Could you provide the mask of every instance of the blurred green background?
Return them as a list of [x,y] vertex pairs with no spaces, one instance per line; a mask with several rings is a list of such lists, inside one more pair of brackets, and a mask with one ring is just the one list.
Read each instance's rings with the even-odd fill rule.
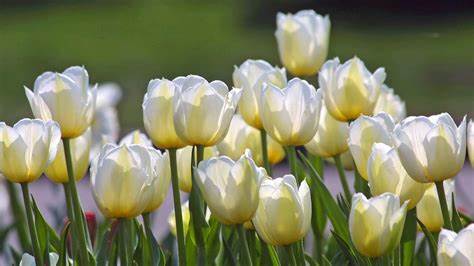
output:
[[332,28],[329,57],[339,56],[343,61],[357,54],[371,70],[384,65],[388,74],[387,82],[407,103],[408,113],[413,115],[438,113],[444,111],[451,113],[459,120],[464,114],[474,117],[474,19],[461,9],[413,13],[396,12],[380,4],[375,6],[365,5],[365,9],[359,9],[354,4],[340,8],[344,4],[337,0],[334,5],[327,1],[315,2],[266,1],[257,3],[252,1],[179,1],[54,1],[49,4],[6,2],[0,6],[0,120],[11,123],[31,114],[23,89],[23,84],[31,88],[36,77],[44,71],[60,71],[71,65],[85,65],[93,82],[115,81],[124,88],[124,97],[119,107],[123,131],[142,126],[141,102],[149,80],[153,78],[172,78],[178,75],[198,74],[210,79],[220,79],[230,84],[233,67],[248,58],[259,58],[267,60],[273,64],[280,65],[274,36],[276,11],[295,11],[306,7],[314,8],[317,12],[331,15]]

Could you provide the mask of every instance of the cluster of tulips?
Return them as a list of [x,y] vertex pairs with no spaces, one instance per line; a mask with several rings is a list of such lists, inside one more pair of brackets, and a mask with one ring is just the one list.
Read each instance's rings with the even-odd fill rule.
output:
[[[468,149],[474,166],[474,123],[467,125],[465,117],[458,127],[448,113],[406,118],[405,104],[384,82],[387,75],[382,67],[371,73],[357,56],[341,64],[338,58],[326,61],[331,21],[309,9],[293,14],[278,14],[276,36],[283,68],[274,67],[263,60],[248,60],[234,69],[232,90],[222,81],[210,81],[195,75],[150,80],[142,105],[145,134],[135,130],[117,143],[116,104],[120,97],[115,88],[90,86],[88,73],[84,67],[71,67],[60,73],[45,72],[36,79],[33,90],[24,88],[35,119],[22,119],[12,127],[0,123],[0,170],[10,184],[19,182],[22,190],[28,231],[20,238],[26,253],[22,256],[21,265],[204,265],[424,265],[474,265],[474,225],[471,218],[456,209],[453,180],[463,167]],[[63,184],[69,221],[59,236],[46,223],[29,192],[29,184],[44,174],[52,181]],[[153,221],[149,216],[163,204],[171,183],[174,209],[168,220],[177,243],[174,252],[159,246],[150,228]],[[106,218],[99,231],[90,226],[90,213],[84,214],[75,183],[86,175],[90,163],[90,184],[96,204]],[[336,164],[343,193],[333,198],[324,182],[324,161]],[[289,172],[280,177],[273,176],[271,167],[286,158],[289,163]],[[354,186],[348,184],[345,170],[354,170]],[[316,76],[319,89],[300,77]],[[17,210],[15,216],[20,237],[22,209]],[[181,202],[180,190],[188,194],[189,201]],[[295,77],[288,81],[285,68]]]

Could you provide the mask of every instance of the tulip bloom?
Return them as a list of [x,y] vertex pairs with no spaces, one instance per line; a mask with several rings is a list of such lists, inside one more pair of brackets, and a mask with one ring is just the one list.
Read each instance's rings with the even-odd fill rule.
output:
[[[261,139],[259,131],[245,123],[245,122],[239,114],[236,114],[232,119],[228,132],[224,139],[216,146],[220,154],[228,156],[233,160],[238,160],[242,154],[244,154],[246,149],[250,149],[252,153],[255,163],[261,167],[263,164]],[[285,151],[281,145],[270,137],[267,137],[268,140],[267,151],[270,164],[276,164],[285,158]]]
[[315,134],[318,127],[320,113],[322,102],[321,90],[317,90],[306,81],[298,78],[295,78],[289,81],[288,86],[282,89],[268,83],[266,87],[262,92],[261,103],[261,116],[264,128],[269,135],[276,141],[285,146],[296,146],[303,145],[310,141]]
[[45,121],[37,119],[22,119],[11,128],[1,121],[0,126],[0,171],[9,181],[17,183],[27,183],[32,182],[39,178],[51,162],[52,162],[56,155],[61,135],[59,127],[57,123],[52,121]]
[[[36,258],[27,253],[24,253],[19,264],[19,266],[37,266],[35,259]],[[59,260],[59,255],[53,252],[50,252],[48,256],[49,256],[49,265],[52,266],[56,266]]]
[[196,181],[211,212],[222,224],[242,224],[252,218],[257,208],[259,200],[259,190],[261,181],[266,177],[265,169],[257,167],[252,158],[249,149],[238,161],[234,161],[226,156],[221,156],[200,162],[196,170]]
[[144,134],[139,131],[141,130],[134,130],[122,138],[122,139],[119,144],[119,145],[126,144],[130,145],[133,144],[138,144],[149,147],[153,147],[153,145],[150,139]]
[[355,163],[360,174],[365,180],[368,180],[367,166],[367,162],[372,151],[373,144],[378,143],[382,143],[392,145],[391,136],[394,126],[392,118],[387,113],[380,113],[372,117],[366,116],[362,116],[350,124],[349,143],[349,148],[353,156]]
[[384,84],[381,88],[380,94],[374,108],[373,114],[377,114],[383,112],[387,113],[392,116],[395,122],[399,122],[406,117],[406,106],[404,101],[402,101],[398,95],[394,94],[394,90],[390,88]]
[[328,112],[324,104],[323,103],[321,110],[318,129],[314,137],[305,146],[306,150],[312,154],[327,158],[342,154],[349,149],[348,145],[347,140],[349,136],[349,126],[347,122],[338,121],[331,116]]
[[[82,179],[86,174],[89,167],[90,154],[91,140],[91,130],[87,130],[84,134],[76,138],[70,140],[72,163],[74,178],[77,181]],[[69,181],[69,177],[67,169],[64,149],[62,139],[58,147],[57,153],[55,158],[45,171],[45,175],[54,182],[59,183],[66,183]]]
[[[444,221],[439,200],[438,195],[435,184],[430,184],[420,201],[418,202],[416,210],[417,217],[427,228],[431,232],[439,232],[444,225]],[[455,184],[454,179],[444,180],[444,189],[447,202],[448,211],[451,218],[452,216],[452,198],[455,191]]]
[[[183,227],[184,235],[187,235],[188,228],[191,215],[189,208],[189,201],[187,201],[181,205],[181,210],[183,223]],[[173,209],[168,217],[168,223],[170,231],[175,237],[177,236],[176,225],[175,211]]]
[[277,25],[277,29],[275,35],[277,41],[280,58],[284,66],[295,76],[307,76],[316,74],[316,73],[326,59],[328,51],[330,31],[331,24],[328,16],[322,16],[318,14],[313,10],[303,10],[293,14],[288,14],[278,13],[276,21]]
[[[163,155],[158,151],[146,146],[134,144],[131,145],[125,144],[118,146],[111,144],[106,144],[97,158],[92,162],[91,171],[91,184],[94,198],[98,207],[104,215],[109,218],[132,218],[137,216],[146,210],[153,201],[154,193],[160,194],[155,190],[156,182],[160,183],[157,178],[158,170],[157,162]],[[164,184],[167,188],[169,184]]]
[[45,72],[36,79],[33,92],[25,86],[25,92],[35,117],[45,120],[54,120],[59,124],[63,138],[74,138],[83,134],[91,124],[94,116],[96,97],[96,88],[89,89],[89,75],[84,67],[73,66],[67,69],[62,73]]
[[458,128],[449,114],[443,112],[443,114],[426,117],[422,116],[416,117],[409,117],[404,120],[395,128],[393,136],[396,144],[399,156],[404,167],[410,176],[414,179],[420,182],[437,182],[454,177],[461,170],[464,163],[466,152],[466,119],[465,117]]
[[199,76],[193,75],[176,78],[174,81],[176,89],[173,102],[174,108],[174,124],[179,138],[191,145],[213,146],[222,140],[225,136],[241,95],[241,89],[233,89],[229,91],[227,85],[221,81],[215,81],[209,82],[205,79]]
[[402,234],[404,226],[407,209],[407,201],[401,205],[399,197],[391,193],[386,193],[367,199],[362,193],[358,193],[353,196],[351,209],[349,219],[349,228],[352,241],[356,249],[365,256],[370,257],[378,257],[388,253],[392,250],[399,244]]
[[233,80],[235,88],[242,88],[242,95],[239,104],[239,112],[247,123],[251,126],[258,129],[263,129],[263,127],[260,116],[260,107],[258,103],[260,102],[261,93],[266,83],[272,84],[277,87],[282,88],[286,86],[287,82],[286,72],[284,68],[272,67],[268,62],[261,60],[247,60],[240,66],[235,68],[233,75]]
[[454,232],[450,230],[443,229],[439,235],[437,257],[439,266],[462,265],[474,265],[474,224],[470,224],[470,225],[463,229],[458,233]]
[[[178,175],[179,187],[182,192],[190,193],[192,189],[191,163],[192,161],[192,152],[193,146],[187,146],[177,150],[176,153],[177,159]],[[215,146],[210,147],[205,147],[204,151],[203,160],[206,160],[219,154]]]
[[471,167],[473,167],[474,169],[474,123],[471,119],[468,124],[467,137],[467,143],[468,153],[471,165]]
[[338,58],[328,61],[323,65],[318,77],[319,85],[323,92],[325,103],[329,113],[336,119],[340,121],[349,121],[357,119],[361,115],[372,115],[380,92],[380,89],[386,77],[384,68],[378,68],[373,74],[369,72],[362,61],[359,58],[355,57],[341,65]]
[[396,149],[382,143],[377,143],[372,146],[372,152],[368,160],[367,169],[369,185],[372,195],[379,195],[388,192],[392,193],[400,197],[401,203],[408,201],[408,209],[413,209],[422,197],[428,185],[426,184],[417,182],[410,178],[408,174],[403,167],[398,156]]
[[262,182],[260,190],[260,201],[256,213],[252,220],[256,230],[261,238],[267,243],[273,245],[288,245],[296,242],[304,238],[310,228],[312,211],[310,191],[306,181],[302,181],[299,188],[294,175],[285,175],[284,177],[273,179],[266,179]]
[[178,93],[178,89],[175,83],[166,79],[154,79],[149,82],[146,95],[145,94],[142,106],[143,108],[143,118],[146,131],[151,138],[153,142],[157,147],[165,149],[174,148],[182,148],[188,144],[178,136],[173,118],[174,106],[174,96]]

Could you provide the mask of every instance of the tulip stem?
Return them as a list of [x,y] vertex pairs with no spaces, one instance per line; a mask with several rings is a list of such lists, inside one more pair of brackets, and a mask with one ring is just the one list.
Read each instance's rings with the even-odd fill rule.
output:
[[[196,243],[198,250],[198,265],[206,265],[205,248],[205,244],[202,229],[202,224],[206,223],[204,216],[203,209],[206,209],[201,207],[203,205],[199,189],[195,186],[194,177],[194,170],[192,170],[192,176],[193,184],[189,202],[190,206],[191,213],[195,238],[196,238]],[[204,151],[205,147],[201,145],[196,145],[196,162],[190,162],[193,164],[195,163],[195,167],[198,167],[199,163],[204,159]],[[194,165],[191,166],[194,167]]]
[[[68,217],[71,224],[75,219],[71,200],[70,190],[68,185],[66,184],[68,183],[63,183],[63,185],[65,196],[67,211]],[[74,258],[74,249],[77,248],[77,240],[74,236],[74,238],[72,238],[72,247],[70,251],[71,251],[71,258]],[[74,234],[74,227],[72,227],[71,230],[71,234]]]
[[142,216],[144,225],[146,230],[145,229],[145,233],[147,229],[151,230],[151,213],[147,212],[148,213],[143,213]]
[[186,265],[186,253],[184,239],[183,219],[182,216],[180,195],[179,191],[179,187],[177,169],[177,164],[176,149],[168,149],[170,158],[170,162],[171,176],[173,196],[175,213],[176,231],[177,233],[178,249],[179,265],[183,266]]
[[412,265],[415,249],[415,244],[417,232],[416,231],[416,207],[407,212],[406,217],[405,223],[402,235],[401,242],[401,259],[402,265],[408,265],[408,266]]
[[120,244],[122,249],[121,252],[121,265],[128,266],[132,265],[131,260],[132,262],[132,256],[130,248],[131,246],[131,229],[129,225],[130,225],[131,221],[126,218],[120,218],[119,221],[119,228]]
[[32,211],[30,195],[28,184],[29,183],[21,183],[22,192],[27,219],[28,226],[30,234],[30,236],[33,248],[36,265],[43,265],[42,253],[40,247],[37,234],[36,228]]
[[68,181],[67,185],[69,188],[70,196],[70,204],[73,209],[74,217],[75,219],[70,221],[75,228],[72,232],[76,232],[76,236],[79,240],[79,244],[80,258],[83,263],[80,263],[86,265],[89,263],[88,254],[88,246],[86,234],[85,219],[83,215],[74,177],[72,157],[69,138],[62,138],[63,143],[66,163],[68,175]]
[[268,153],[267,135],[265,130],[261,128],[260,133],[261,141],[262,155],[263,163],[264,167],[267,172],[267,173],[270,177],[272,175],[272,171],[271,166],[269,162]]
[[9,195],[10,202],[12,215],[14,218],[14,222],[20,243],[23,250],[27,250],[29,248],[30,244],[27,227],[25,223],[26,219],[24,211],[20,204],[20,201],[18,197],[17,191],[14,184],[10,181],[6,181],[7,191]]
[[296,158],[296,150],[295,146],[288,146],[287,148],[288,158],[290,169],[291,174],[292,174],[296,177],[299,182],[301,182],[301,181],[298,175],[297,163]]
[[444,188],[443,181],[437,181],[439,182],[435,182],[436,187],[439,201],[440,203],[442,214],[443,215],[444,227],[450,230],[453,230],[453,228],[449,214],[447,202]]
[[332,158],[334,158],[342,187],[343,189],[346,200],[349,202],[351,201],[351,194],[343,166],[341,160],[340,155],[336,155]]
[[247,265],[251,266],[253,265],[248,244],[246,237],[245,230],[242,224],[238,224],[240,225],[237,225],[237,228],[240,240],[241,248],[240,258],[243,263],[241,264],[243,265]]
[[288,264],[292,266],[298,266],[294,252],[294,247],[293,249],[292,245],[289,245],[285,246],[285,251],[287,252],[288,260]]

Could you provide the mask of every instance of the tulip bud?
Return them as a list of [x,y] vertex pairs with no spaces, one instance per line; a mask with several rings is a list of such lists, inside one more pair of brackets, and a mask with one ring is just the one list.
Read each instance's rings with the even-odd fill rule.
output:
[[273,179],[266,179],[262,182],[259,195],[260,199],[256,213],[252,220],[256,230],[260,237],[267,243],[273,245],[288,245],[297,242],[305,237],[310,228],[312,211],[311,206],[311,197],[309,187],[305,180],[301,183],[299,189],[294,175],[285,175],[284,177]]
[[106,144],[102,149],[98,157],[92,162],[91,169],[91,184],[94,198],[97,205],[103,214],[109,218],[133,218],[144,212],[152,200],[155,191],[156,173],[155,165],[157,160],[161,156],[160,152],[152,148],[141,145],[133,144],[131,145],[125,144],[118,146],[111,144]]
[[[27,253],[24,253],[21,258],[21,260],[19,264],[19,266],[36,266],[36,262],[35,257],[34,257]],[[57,253],[51,252],[49,254],[49,261],[51,266],[56,266],[59,260],[59,256]]]
[[367,162],[372,151],[373,144],[378,143],[382,143],[392,145],[391,136],[394,126],[392,118],[387,113],[380,113],[372,117],[366,116],[362,116],[350,124],[349,142],[349,148],[353,157],[358,170],[361,176],[366,180],[368,180],[367,167]]
[[322,98],[320,90],[317,90],[306,81],[298,78],[295,78],[289,81],[288,86],[282,89],[268,83],[262,92],[261,103],[261,116],[264,128],[269,135],[276,141],[285,146],[296,146],[303,145],[310,141],[315,134],[318,127]]
[[[84,134],[78,137],[71,139],[70,144],[74,177],[75,181],[81,180],[86,174],[89,167],[90,152],[91,140],[91,131],[87,130]],[[57,153],[55,158],[45,171],[45,175],[54,182],[59,183],[67,183],[69,179],[66,163],[64,148],[62,140],[61,139],[58,148]]]
[[122,139],[119,144],[119,145],[126,144],[130,145],[133,144],[138,144],[149,147],[153,147],[153,145],[150,139],[144,134],[139,131],[141,130],[134,130],[122,138]]
[[[439,232],[443,226],[444,221],[435,184],[430,184],[420,201],[418,202],[416,210],[417,214],[417,218],[425,225],[430,232]],[[452,216],[452,197],[455,190],[455,186],[454,179],[449,180],[444,180],[444,186],[445,194],[447,202],[449,214]]]
[[336,120],[328,113],[326,108],[323,103],[322,105],[320,116],[318,129],[314,137],[305,146],[306,150],[311,154],[327,158],[342,154],[349,149],[348,145],[347,140],[349,136],[349,126],[347,122],[341,122]]
[[233,75],[234,86],[238,88],[242,88],[242,95],[239,104],[239,112],[247,123],[251,126],[258,129],[264,129],[260,118],[260,108],[259,104],[262,91],[266,83],[272,84],[280,88],[286,87],[287,82],[286,73],[284,68],[273,67],[265,61],[261,60],[247,60],[240,66],[235,68]]
[[[254,160],[257,165],[262,166],[263,164],[261,139],[259,131],[245,123],[245,122],[239,114],[236,114],[232,119],[229,129],[225,138],[216,146],[220,154],[228,156],[233,160],[238,160],[247,148],[251,150]],[[270,137],[267,135],[267,151],[270,164],[275,164],[281,161],[285,156],[285,151],[281,145]]]
[[[356,168],[353,157],[349,150],[340,155],[341,162],[344,169],[348,171],[352,171]],[[327,157],[329,158],[325,158],[326,161],[332,164],[335,164],[335,160],[331,157]]]
[[0,171],[9,181],[17,183],[27,183],[32,182],[39,178],[51,162],[52,162],[56,155],[61,135],[58,124],[52,121],[45,121],[37,119],[22,119],[11,128],[1,121],[0,126]]
[[379,257],[393,250],[399,244],[402,234],[404,226],[407,209],[407,201],[400,206],[400,200],[398,196],[391,193],[386,193],[367,199],[362,193],[358,193],[353,196],[351,209],[349,219],[349,228],[352,241],[356,249],[365,256],[370,257]]
[[357,119],[361,115],[372,115],[374,110],[375,105],[379,95],[380,89],[386,77],[385,70],[382,68],[377,69],[373,74],[369,72],[362,61],[359,58],[355,57],[341,65],[338,58],[328,61],[323,65],[318,77],[319,85],[323,92],[324,100],[329,113],[336,119],[340,121],[349,121]]
[[62,73],[45,72],[36,79],[33,92],[25,86],[25,92],[35,117],[45,120],[53,120],[59,123],[62,138],[74,138],[83,134],[91,124],[94,116],[96,97],[96,88],[89,89],[89,75],[84,67],[73,66],[67,69]]
[[446,113],[429,117],[420,116],[418,117],[409,117],[405,119],[395,128],[393,136],[401,162],[409,175],[419,182],[435,182],[444,180],[453,177],[461,170],[464,163],[466,152],[466,117],[458,128],[450,115]]
[[405,102],[401,100],[399,96],[395,94],[393,90],[384,84],[381,88],[380,94],[374,108],[373,114],[377,114],[383,112],[387,113],[393,118],[395,122],[399,122],[406,117],[406,109]]
[[474,123],[471,119],[468,124],[467,137],[467,141],[469,160],[470,158],[471,167],[473,167],[474,169]]
[[192,75],[185,77],[178,77],[173,81],[177,88],[174,97],[174,122],[178,136],[183,140],[192,145],[213,146],[222,140],[225,136],[241,95],[241,89],[233,89],[229,92],[227,85],[221,81],[215,81],[209,82],[200,76]]
[[[187,235],[187,233],[189,225],[190,218],[191,216],[189,208],[189,201],[187,201],[181,205],[182,218],[183,222],[183,227],[184,235]],[[177,235],[176,226],[175,212],[174,209],[173,209],[168,217],[168,222],[169,228],[171,233],[175,236]]]
[[145,94],[142,106],[143,108],[143,118],[146,131],[157,147],[165,149],[172,148],[181,148],[186,146],[186,142],[181,139],[177,134],[173,118],[174,106],[174,98],[178,90],[175,83],[166,79],[154,79],[149,82],[146,95]]
[[256,166],[251,156],[250,150],[247,150],[238,161],[234,161],[226,156],[221,156],[200,162],[195,172],[196,176],[196,181],[209,208],[213,216],[223,224],[242,224],[252,218],[257,208],[260,183],[266,175],[265,170]]
[[403,167],[397,154],[396,149],[382,143],[377,143],[372,146],[372,152],[368,160],[367,169],[369,185],[372,195],[378,195],[389,192],[399,196],[401,203],[408,201],[408,209],[413,209],[422,197],[428,185],[426,184],[417,182],[410,178],[408,174]]
[[[177,150],[176,154],[177,158],[178,174],[179,187],[182,192],[190,193],[192,189],[192,181],[191,170],[192,154],[193,146],[187,146]],[[212,157],[218,156],[218,152],[215,146],[205,147],[204,150],[203,160],[206,160]]]
[[470,224],[470,225],[463,229],[457,233],[453,231],[445,229],[442,230],[439,236],[438,243],[437,258],[439,266],[460,265],[474,265],[474,224]]
[[330,31],[331,24],[328,16],[322,16],[318,14],[313,10],[303,10],[293,14],[289,14],[277,13],[277,28],[275,35],[277,41],[280,58],[284,66],[295,76],[307,76],[316,74],[316,73],[326,59],[328,51]]

